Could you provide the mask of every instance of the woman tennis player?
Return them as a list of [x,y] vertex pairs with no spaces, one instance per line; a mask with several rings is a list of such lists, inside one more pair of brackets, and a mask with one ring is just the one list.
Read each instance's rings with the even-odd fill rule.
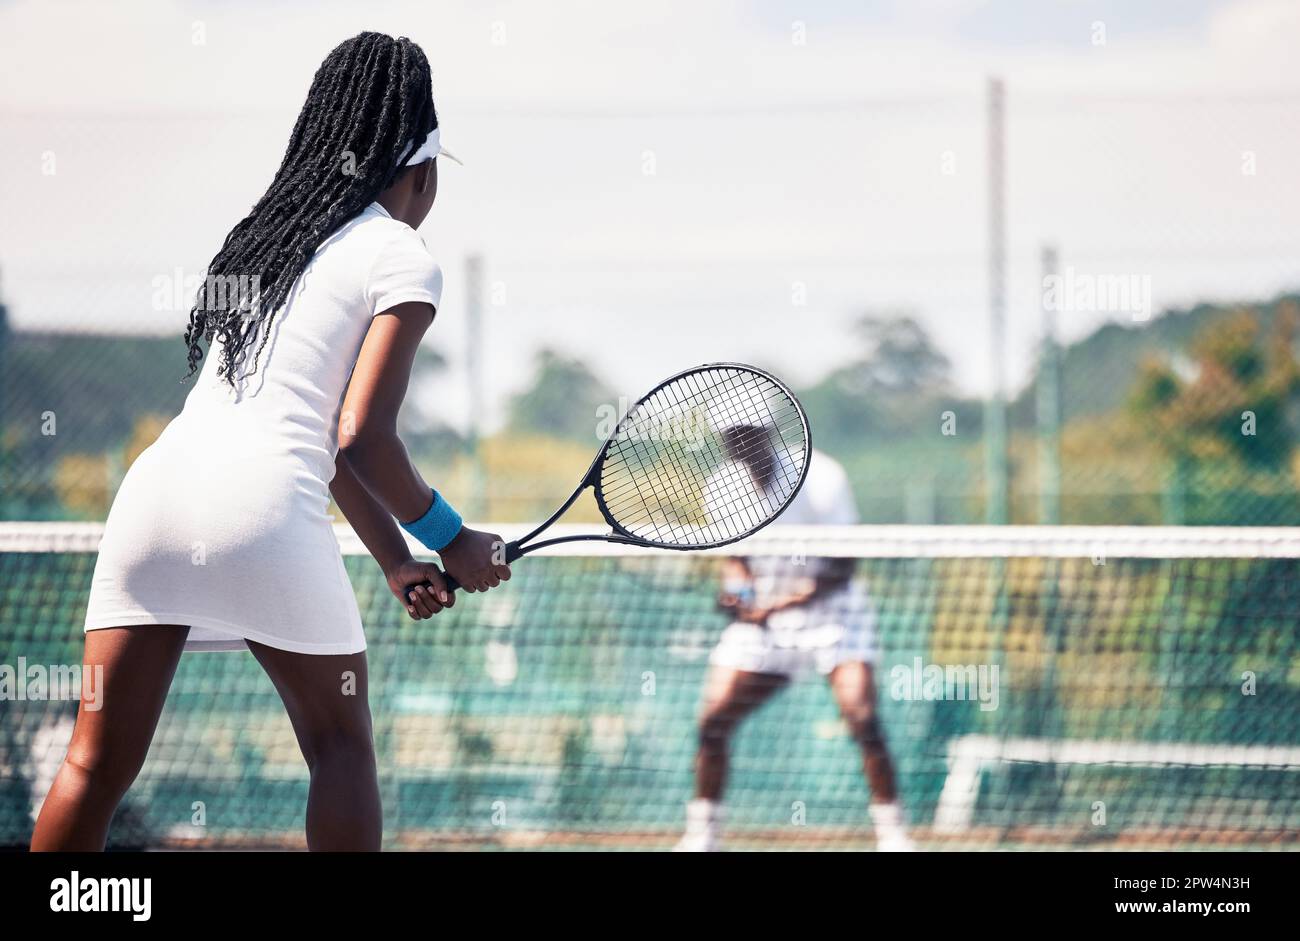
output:
[[358,609],[327,514],[331,495],[382,569],[390,588],[412,618],[427,618],[455,603],[437,566],[412,560],[398,523],[440,557],[443,567],[468,591],[494,588],[511,573],[499,560],[499,537],[469,529],[413,467],[394,429],[417,349],[439,306],[442,275],[416,232],[436,198],[440,139],[427,58],[414,42],[365,32],[334,48],[316,74],[281,163],[266,193],[226,237],[200,288],[186,337],[191,375],[208,355],[182,412],[129,470],[108,518],[93,581],[85,627],[85,665],[103,667],[103,708],[80,710],[67,756],[41,809],[31,844],[34,850],[102,850],[111,817],[143,763],[181,653],[186,649],[250,649],[282,697],[311,774],[306,816],[307,844],[313,850],[379,849],[381,812],[367,693],[366,646]]

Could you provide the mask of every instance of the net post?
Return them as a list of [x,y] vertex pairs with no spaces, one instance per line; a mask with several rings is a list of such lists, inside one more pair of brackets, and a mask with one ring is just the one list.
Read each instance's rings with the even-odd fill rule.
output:
[[1061,480],[1060,457],[1061,393],[1060,353],[1056,310],[1048,301],[1047,284],[1058,274],[1058,254],[1055,245],[1045,244],[1041,250],[1041,270],[1042,282],[1040,286],[1042,333],[1037,391],[1037,420],[1039,439],[1039,524],[1053,525],[1061,523]]
[[999,77],[989,77],[987,87],[988,183],[988,241],[990,387],[985,409],[986,523],[1003,524],[1008,522],[1008,490],[1007,420],[1004,381],[1006,295],[1005,291],[1006,251],[1005,237],[1004,84]]

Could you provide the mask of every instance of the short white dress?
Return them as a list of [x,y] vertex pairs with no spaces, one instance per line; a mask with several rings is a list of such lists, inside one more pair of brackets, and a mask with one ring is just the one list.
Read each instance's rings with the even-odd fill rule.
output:
[[93,578],[84,630],[136,625],[189,625],[188,650],[244,650],[248,639],[283,650],[312,654],[350,654],[366,649],[361,619],[328,511],[337,446],[337,424],[344,394],[372,317],[407,301],[439,305],[443,275],[418,234],[374,202],[320,245],[275,318],[256,372],[239,380],[233,389],[216,375],[219,347],[211,349],[182,411],[129,469],[109,514]]

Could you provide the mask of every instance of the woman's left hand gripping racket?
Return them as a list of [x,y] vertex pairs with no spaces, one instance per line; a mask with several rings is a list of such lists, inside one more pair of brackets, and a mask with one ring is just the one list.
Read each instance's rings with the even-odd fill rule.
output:
[[[522,538],[505,544],[504,553],[507,564],[533,551],[565,542],[593,540],[677,550],[714,548],[741,540],[772,522],[790,504],[804,482],[811,453],[810,429],[803,409],[786,385],[762,370],[741,364],[709,364],[684,371],[659,384],[628,411],[603,446],[575,491],[551,517]],[[612,531],[536,540],[568,510],[587,487],[592,488],[598,507]],[[460,587],[449,575],[445,578],[448,589]]]

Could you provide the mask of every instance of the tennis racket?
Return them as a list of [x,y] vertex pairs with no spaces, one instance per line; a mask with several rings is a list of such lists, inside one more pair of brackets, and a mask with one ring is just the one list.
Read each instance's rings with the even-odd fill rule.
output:
[[[730,544],[753,534],[776,519],[796,496],[806,478],[811,446],[810,429],[803,408],[788,387],[769,373],[749,365],[725,363],[699,366],[670,377],[636,402],[620,420],[570,497],[546,521],[520,539],[505,543],[504,556],[507,564],[537,550],[567,542],[598,541],[675,550],[707,549]],[[610,532],[537,539],[590,488]],[[449,575],[444,577],[449,590],[460,587]]]

